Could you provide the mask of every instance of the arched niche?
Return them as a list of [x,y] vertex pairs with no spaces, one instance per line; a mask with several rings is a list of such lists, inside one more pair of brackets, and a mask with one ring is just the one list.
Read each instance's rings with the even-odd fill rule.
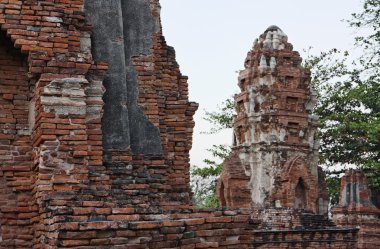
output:
[[281,177],[281,183],[278,188],[274,194],[274,201],[280,201],[281,206],[289,207],[299,209],[306,209],[314,212],[318,212],[316,202],[318,198],[318,190],[317,177],[312,174],[310,168],[306,162],[302,157],[298,156],[291,159],[286,162],[283,169]]
[[295,198],[294,207],[298,209],[303,209],[307,207],[307,190],[304,182],[302,178],[301,177],[298,179],[298,183],[296,184],[295,191]]

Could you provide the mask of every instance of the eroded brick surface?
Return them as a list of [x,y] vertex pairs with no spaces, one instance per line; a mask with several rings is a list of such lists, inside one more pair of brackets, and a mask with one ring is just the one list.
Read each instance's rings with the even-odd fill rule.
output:
[[31,226],[33,217],[37,215],[37,209],[34,203],[31,193],[34,181],[32,173],[32,151],[31,128],[29,122],[29,113],[34,87],[29,81],[27,74],[28,70],[26,60],[26,56],[21,54],[19,51],[13,48],[13,44],[1,32],[0,37],[0,142],[0,161],[1,169],[0,173],[1,181],[0,188],[1,194],[0,207],[0,211],[2,215],[1,236],[4,241],[10,241],[9,246],[14,245],[17,239],[19,245],[26,247],[31,246],[31,240],[33,237],[33,232]]
[[[191,147],[193,121],[192,117],[198,105],[188,101],[187,77],[182,76],[176,63],[174,50],[166,45],[159,23],[159,4],[157,0],[128,0],[129,3],[148,7],[148,12],[138,13],[143,9],[135,8],[141,21],[157,20],[157,28],[152,34],[142,30],[139,39],[145,44],[151,44],[141,52],[137,49],[125,64],[138,80],[133,82],[127,76],[124,83],[137,88],[134,103],[114,101],[104,97],[113,82],[109,77],[113,70],[111,60],[94,62],[95,26],[88,25],[84,11],[84,1],[78,0],[36,1],[0,0],[0,22],[3,34],[0,40],[0,188],[1,248],[230,248],[356,248],[357,229],[336,227],[323,217],[305,211],[286,208],[269,209],[215,210],[199,210],[192,208],[189,181],[189,151]],[[104,136],[110,136],[109,130],[103,129],[109,120],[102,118],[103,114],[114,110],[103,106],[112,103],[122,104],[124,109],[132,104],[135,112],[140,114],[139,122],[157,131],[160,149],[146,147],[149,136],[144,135],[144,141],[130,141],[131,146],[105,146]],[[127,1],[93,1],[109,7],[123,6]],[[125,42],[127,35],[106,40],[119,45]],[[136,138],[136,124],[129,124],[133,129],[127,130]],[[303,166],[294,161],[295,168],[300,175]],[[127,120],[122,118],[121,123],[133,121],[133,115]],[[118,73],[114,79],[126,76]],[[143,125],[137,132],[145,132]],[[117,16],[104,16],[111,19]],[[243,175],[242,180],[250,179]]]
[[368,180],[362,172],[355,170],[348,170],[342,178],[341,183],[341,189],[338,206],[332,209],[333,217],[334,222],[340,226],[351,227],[355,227],[360,226],[358,237],[358,248],[374,249],[380,247],[380,211],[371,201],[371,193],[368,184]]

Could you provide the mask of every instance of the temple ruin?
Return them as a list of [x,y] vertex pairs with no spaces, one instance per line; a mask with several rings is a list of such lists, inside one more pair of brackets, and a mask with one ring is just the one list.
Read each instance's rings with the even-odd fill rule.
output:
[[[302,68],[299,54],[288,41],[287,35],[279,28],[271,25],[254,43],[252,49],[248,54],[244,64],[245,69],[240,71],[238,82],[241,92],[235,96],[235,106],[237,114],[233,121],[234,137],[231,157],[224,163],[224,169],[218,187],[218,194],[220,205],[228,208],[253,207],[259,208],[266,207],[285,207],[306,209],[319,214],[326,214],[329,200],[322,170],[318,168],[318,153],[319,145],[315,138],[318,117],[312,113],[317,98],[310,87],[310,74],[309,70]],[[244,186],[244,192],[239,191]]]
[[[238,175],[241,189],[236,186],[237,177],[225,178],[223,194],[234,188],[241,201],[226,194],[221,195],[228,208],[212,209],[195,209],[191,201],[192,195],[189,184],[189,151],[192,145],[193,116],[199,104],[189,101],[187,77],[182,75],[175,59],[175,51],[165,43],[160,22],[160,3],[156,0],[0,0],[0,237],[0,248],[31,248],[35,249],[72,248],[90,249],[95,248],[163,248],[338,248],[342,249],[363,248],[370,224],[362,219],[360,229],[351,217],[364,217],[350,206],[353,202],[342,202],[341,209],[336,209],[336,224],[325,215],[326,200],[322,177],[317,168],[317,145],[313,138],[315,125],[310,113],[311,100],[307,71],[299,69],[300,58],[281,33],[281,37],[275,36],[276,27],[269,28],[263,40],[256,44],[246,63],[246,76],[243,72],[239,78],[243,94],[238,98],[237,107],[242,109],[235,122],[236,148],[228,167]],[[257,153],[273,158],[273,172],[264,161],[259,163],[264,177],[266,169],[271,176],[262,178],[268,191],[259,190],[260,196],[252,195],[252,187],[255,182],[255,163],[262,159]],[[261,133],[263,144],[251,150],[251,145]],[[377,222],[379,215],[375,212],[366,217]],[[366,184],[359,184],[358,193],[365,193]],[[287,84],[289,89],[298,89],[286,91],[279,84]],[[262,82],[254,89],[252,80]],[[261,119],[262,123],[252,122],[247,119]],[[362,177],[350,178],[365,183]],[[379,240],[372,236],[374,246]],[[365,194],[358,194],[357,198],[365,198]],[[265,110],[268,115],[257,115]],[[272,86],[279,88],[275,94]],[[268,96],[278,98],[269,101]],[[287,173],[281,174],[284,166]],[[281,116],[274,110],[281,110]]]

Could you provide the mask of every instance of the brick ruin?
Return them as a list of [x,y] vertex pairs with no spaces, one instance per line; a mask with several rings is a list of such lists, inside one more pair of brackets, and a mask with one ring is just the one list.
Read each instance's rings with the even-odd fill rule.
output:
[[245,69],[240,71],[239,78],[239,86],[242,93],[235,95],[235,106],[237,114],[233,121],[234,137],[231,157],[224,163],[224,170],[218,185],[218,195],[221,206],[232,208],[247,207],[283,207],[307,209],[315,213],[326,214],[329,200],[322,170],[318,168],[318,153],[319,145],[315,138],[318,117],[312,112],[317,98],[310,87],[310,74],[309,70],[302,68],[300,55],[293,48],[284,32],[276,26],[271,26],[255,42],[245,61]]
[[[158,0],[22,0],[0,0],[0,221],[0,248],[183,248],[356,248],[362,230],[344,223],[340,228],[322,215],[312,213],[320,210],[316,203],[304,206],[310,210],[292,208],[281,200],[289,193],[279,191],[273,200],[280,200],[281,207],[244,209],[244,206],[214,210],[192,208],[189,181],[189,152],[192,142],[193,117],[198,105],[188,100],[187,77],[182,75],[176,62],[174,48],[168,47],[162,34],[160,19],[160,6]],[[314,168],[305,174],[302,170],[312,156],[306,147],[300,147],[300,157],[289,164],[290,170],[303,179],[315,179],[310,183],[303,183],[305,187],[315,186],[317,174]],[[301,128],[311,132],[308,122],[300,114],[299,123]],[[308,94],[304,89],[297,97],[302,100]],[[248,191],[237,191],[244,197]],[[285,184],[293,184],[291,179],[285,180]],[[313,198],[324,195],[314,192]],[[241,164],[241,157],[234,159]],[[289,153],[296,148],[288,147]]]
[[358,238],[359,238],[358,248],[363,249],[373,249],[380,248],[380,211],[371,201],[371,192],[368,186],[368,181],[362,172],[354,170],[348,170],[341,180],[341,189],[338,206],[337,206],[332,209],[333,219],[336,224],[343,227],[360,227]]

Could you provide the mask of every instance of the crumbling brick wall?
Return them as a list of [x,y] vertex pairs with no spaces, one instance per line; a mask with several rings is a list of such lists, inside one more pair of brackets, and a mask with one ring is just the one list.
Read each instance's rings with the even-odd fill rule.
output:
[[[0,171],[0,192],[3,198],[0,202],[1,235],[0,248],[235,248],[256,248],[275,243],[278,248],[288,248],[290,242],[308,248],[332,244],[342,248],[355,248],[357,230],[342,228],[337,229],[327,221],[318,222],[313,215],[304,215],[285,209],[272,211],[254,210],[199,210],[191,208],[189,182],[189,158],[194,114],[198,104],[189,102],[187,78],[182,76],[176,63],[174,50],[166,45],[159,22],[159,5],[157,0],[99,1],[65,0],[0,0],[0,22],[3,34],[0,46]],[[304,237],[322,238],[327,228],[332,236],[327,240],[311,239],[308,245],[300,244]],[[101,26],[119,31],[101,38]],[[103,61],[100,55],[114,49],[120,51]],[[291,242],[285,237],[278,241],[277,234],[282,228],[291,238]],[[148,30],[138,28],[144,22],[151,24]],[[272,227],[278,229],[270,233],[259,233]],[[114,118],[113,113],[122,114],[120,120]],[[90,9],[98,4],[103,4],[103,8]],[[115,21],[122,26],[107,25]],[[283,217],[287,221],[279,221],[276,217]],[[313,225],[317,231],[307,231]],[[123,139],[113,140],[115,134]],[[104,46],[103,42],[108,42],[112,46]],[[309,223],[306,230],[301,225]],[[277,225],[283,222],[284,228]]]
[[30,107],[32,104],[31,98],[33,97],[34,86],[27,76],[28,69],[26,56],[21,54],[5,36],[4,32],[0,32],[0,103],[1,107],[0,112],[0,162],[1,166],[0,177],[1,200],[2,226],[2,236],[3,240],[11,239],[23,241],[21,244],[26,247],[31,245],[24,240],[31,240],[33,233],[31,227],[32,222],[31,218],[36,217],[36,208],[33,200],[31,191],[33,187],[33,176],[32,171],[33,167],[32,152],[33,151],[31,135],[31,131],[33,127],[30,127],[29,120]]
[[[198,105],[188,101],[188,90],[187,77],[181,75],[178,65],[175,60],[175,53],[173,48],[167,46],[162,34],[159,17],[160,7],[158,1],[98,1],[86,2],[85,7],[87,20],[93,26],[92,33],[93,38],[92,47],[94,58],[106,60],[109,65],[109,72],[103,83],[106,90],[104,97],[105,104],[102,128],[104,136],[105,169],[110,177],[110,182],[104,186],[111,186],[111,193],[107,198],[122,205],[139,206],[144,209],[151,208],[156,210],[189,208],[191,198],[189,184],[189,153],[192,143],[192,130],[194,123],[192,118]],[[119,192],[123,188],[127,188],[128,192]],[[110,14],[114,15],[112,19],[108,18]],[[97,174],[103,174],[98,169]],[[115,27],[109,30],[109,26]]]
[[374,249],[380,247],[380,211],[371,201],[371,193],[366,176],[361,172],[357,170],[349,169],[341,179],[341,188],[338,205],[332,209],[333,219],[338,226],[345,227],[360,227],[358,235],[358,248],[363,249]]
[[[1,221],[2,248],[30,248],[34,245],[49,244],[49,240],[56,238],[56,233],[49,226],[58,220],[54,216],[54,212],[61,212],[68,203],[68,196],[75,196],[88,179],[88,164],[102,164],[102,155],[101,138],[91,137],[94,130],[99,129],[102,105],[102,92],[88,93],[95,85],[90,85],[85,76],[90,73],[89,69],[96,71],[99,76],[102,70],[108,68],[103,65],[94,65],[90,53],[81,51],[81,30],[86,28],[81,1],[0,1],[0,22],[3,34],[2,39],[2,58],[8,67],[6,75],[15,77],[16,73],[11,73],[11,67],[19,66],[17,77],[2,80],[2,100],[13,103],[13,107],[2,102],[1,111],[9,112],[7,120],[3,119],[1,125],[10,127],[2,130],[2,134],[7,134],[14,138],[1,137],[1,144],[12,146],[9,150],[5,148],[6,153],[11,153],[12,157],[1,158],[2,189],[13,196],[6,205],[1,205]],[[12,47],[22,52],[23,56]],[[14,132],[7,131],[13,127]]]
[[[19,75],[10,82],[2,81],[2,100],[13,103],[14,109],[2,102],[2,124],[4,128],[1,139],[4,155],[1,159],[4,198],[9,198],[9,202],[2,204],[2,245],[8,247],[55,246],[59,229],[53,224],[70,221],[108,220],[106,216],[94,212],[95,207],[112,208],[135,208],[143,213],[159,213],[174,206],[178,209],[190,207],[191,192],[189,188],[189,153],[193,125],[192,117],[198,104],[188,102],[187,77],[180,75],[173,48],[167,47],[160,28],[145,41],[152,41],[148,54],[131,57],[129,68],[134,68],[139,83],[135,105],[148,125],[154,126],[159,135],[158,141],[163,150],[159,153],[133,152],[130,147],[110,150],[104,148],[102,130],[103,99],[104,91],[103,83],[108,65],[101,62],[94,63],[91,48],[91,27],[85,24],[84,1],[32,1],[2,1],[0,5],[0,24],[7,37],[2,40],[3,51],[10,50],[13,57],[8,58],[4,55],[4,63],[18,68]],[[157,1],[143,1],[150,11],[144,14],[158,17],[159,6]],[[82,208],[90,210],[88,219],[84,219]],[[17,74],[10,69],[4,69],[9,77]],[[137,133],[145,132],[144,127],[137,126]]]

